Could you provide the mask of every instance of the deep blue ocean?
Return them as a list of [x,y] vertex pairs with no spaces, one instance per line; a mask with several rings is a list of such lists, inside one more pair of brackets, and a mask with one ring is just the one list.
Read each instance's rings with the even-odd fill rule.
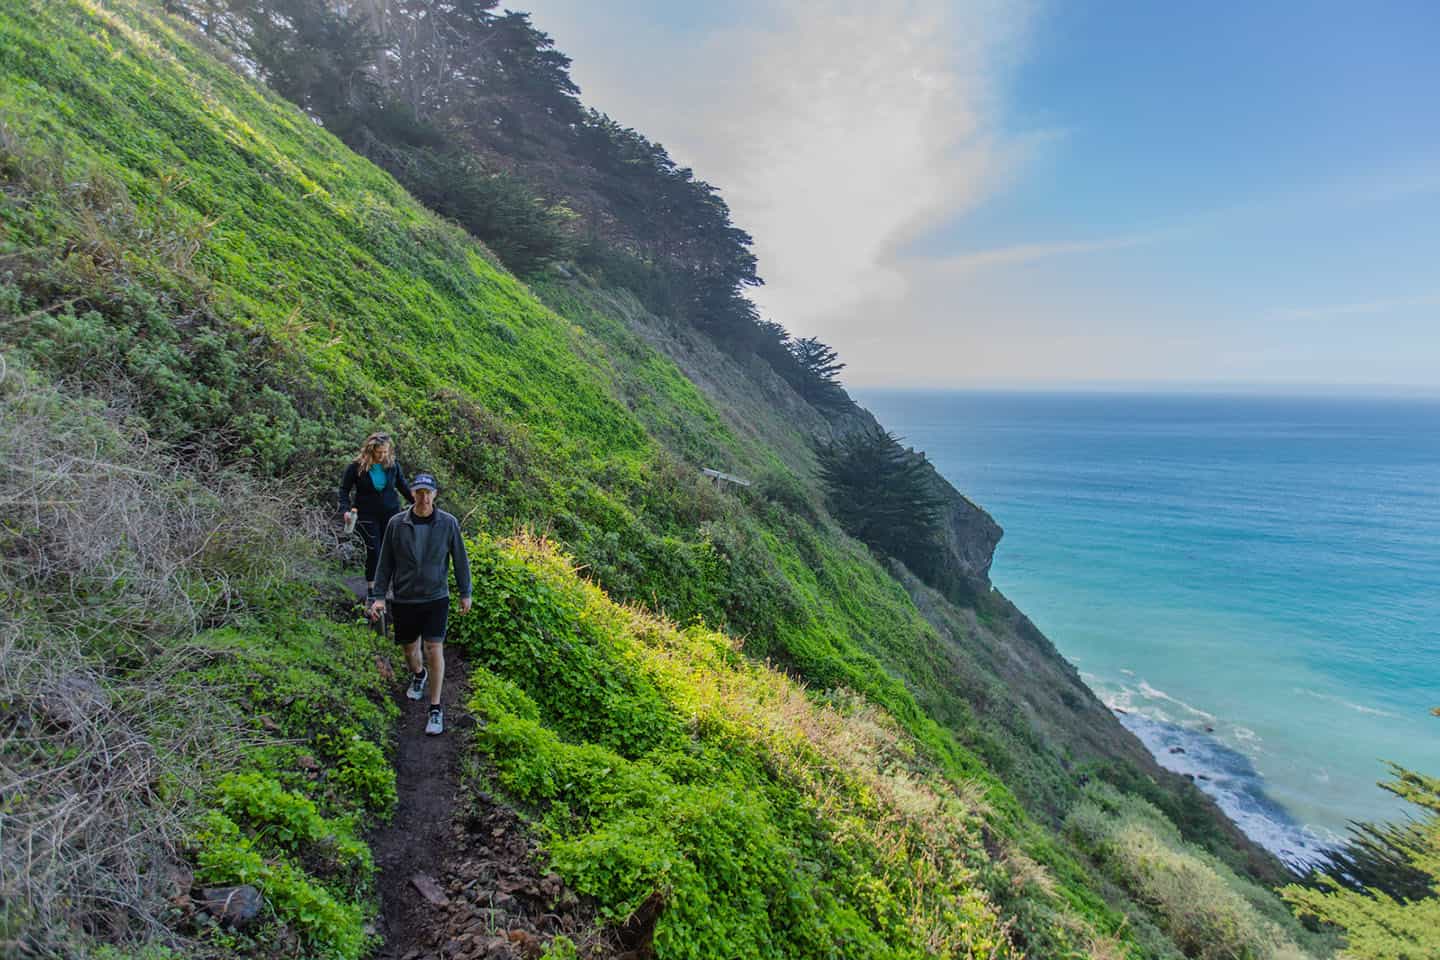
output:
[[992,581],[1038,624],[1099,695],[1167,767],[1193,775],[1247,833],[1289,860],[1304,860],[1341,834],[1350,819],[1395,819],[1407,807],[1377,787],[1387,759],[1440,776],[1440,669],[1440,399],[1057,393],[868,391],[856,398],[1006,529],[992,569]]

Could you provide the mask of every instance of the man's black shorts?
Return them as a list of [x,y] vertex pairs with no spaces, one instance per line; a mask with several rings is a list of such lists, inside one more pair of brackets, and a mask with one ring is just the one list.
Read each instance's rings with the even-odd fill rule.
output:
[[401,644],[408,645],[420,637],[428,641],[443,641],[448,619],[449,597],[433,601],[416,603],[389,602],[389,611],[394,624],[395,640]]

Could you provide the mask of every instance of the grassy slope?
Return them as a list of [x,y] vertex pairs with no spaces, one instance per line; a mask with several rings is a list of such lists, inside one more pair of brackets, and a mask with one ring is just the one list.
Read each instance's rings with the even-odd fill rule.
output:
[[[272,337],[324,405],[371,414],[452,390],[531,427],[538,439],[571,452],[579,436],[596,456],[634,454],[649,441],[573,349],[573,333],[539,307],[516,280],[487,263],[472,240],[419,207],[385,174],[359,159],[304,117],[147,17],[139,30],[139,8],[10,2],[4,53],[6,77],[0,108],[19,139],[61,145],[75,174],[113,177],[137,209],[138,229],[192,238],[197,249],[182,266],[139,243],[114,252],[129,274],[186,300],[202,293],[224,318]],[[31,209],[11,218],[12,239],[32,246],[56,239],[53,220]],[[107,252],[80,248],[67,258],[97,260]],[[252,452],[279,459],[284,448]]]
[[652,934],[660,956],[830,957],[1018,956],[1004,928],[1009,916],[1040,956],[1082,956],[1101,934],[1076,916],[1039,867],[987,828],[983,785],[947,771],[887,714],[851,694],[815,699],[783,675],[743,657],[733,639],[698,625],[683,630],[638,609],[617,607],[546,543],[525,539],[475,543],[479,615],[465,622],[456,636],[479,665],[473,707],[490,721],[477,737],[505,791],[536,807],[556,867],[618,920],[641,912],[657,894],[664,904]]
[[[813,495],[781,466],[796,457],[774,433],[733,431],[694,385],[642,343],[618,334],[587,332],[552,313],[463,234],[419,208],[390,180],[283,103],[239,77],[137,3],[5,3],[0,6],[0,98],[7,201],[0,209],[16,305],[5,335],[23,342],[34,363],[57,376],[97,377],[97,358],[148,389],[143,408],[152,425],[193,441],[207,419],[224,428],[223,449],[268,473],[295,472],[322,486],[355,436],[379,421],[398,430],[411,465],[422,459],[451,478],[450,503],[475,510],[470,521],[501,532],[517,519],[548,524],[613,595],[740,630],[748,645],[823,690],[848,686],[887,709],[940,777],[984,786],[993,824],[1059,871],[1062,909],[1103,928],[1114,923],[1075,864],[1035,827],[971,747],[990,742],[957,701],[943,706],[933,693],[953,666],[902,588],[813,508]],[[736,501],[700,484],[679,459],[737,464],[767,475],[770,495]],[[943,724],[885,667],[900,670]],[[1057,928],[1050,919],[1031,919],[1036,937]]]
[[[0,109],[21,142],[57,144],[67,157],[67,178],[114,178],[144,225],[218,220],[189,263],[195,283],[137,244],[122,251],[124,276],[171,291],[176,313],[201,297],[226,322],[270,337],[283,388],[305,399],[308,421],[359,432],[355,407],[403,426],[402,445],[428,444],[428,461],[448,453],[424,428],[475,414],[538,464],[500,492],[514,512],[494,518],[503,529],[516,519],[551,523],[609,587],[679,614],[725,619],[728,595],[762,588],[746,620],[773,635],[757,641],[824,686],[840,682],[872,691],[918,724],[926,722],[912,700],[853,640],[868,635],[917,652],[928,631],[898,587],[853,543],[817,568],[799,550],[824,546],[815,537],[757,520],[668,466],[666,455],[619,400],[604,365],[584,362],[602,350],[478,255],[469,239],[421,210],[387,178],[310,123],[151,21],[143,33],[130,26],[140,14],[98,17],[77,5],[34,5],[34,15],[10,20],[5,43],[6,97]],[[90,282],[96,268],[66,232],[113,211],[68,210],[62,196],[7,209],[16,246],[71,250],[61,270],[49,270],[51,287]],[[83,313],[73,324],[18,326],[36,357],[66,372],[122,345],[91,342]],[[291,466],[285,448],[305,442],[278,416],[238,441],[243,455]],[[667,408],[709,406],[671,365],[654,361]],[[686,434],[714,451],[736,444],[709,412],[710,431]],[[308,293],[301,303],[265,292],[286,290],[282,277],[301,278]],[[472,449],[462,447],[438,467],[463,478]],[[636,544],[631,527],[647,520],[660,536]],[[721,583],[692,596],[685,583],[707,575]],[[728,540],[725,558],[710,546],[711,537]],[[455,487],[452,498],[488,491]],[[355,240],[362,221],[371,245]],[[143,340],[165,331],[141,330]]]

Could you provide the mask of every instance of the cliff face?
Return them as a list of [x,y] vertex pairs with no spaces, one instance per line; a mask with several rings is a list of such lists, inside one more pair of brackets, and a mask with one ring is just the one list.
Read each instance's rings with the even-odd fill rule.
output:
[[[995,550],[1003,534],[1003,529],[987,512],[961,493],[927,461],[926,465],[933,490],[939,495],[944,504],[941,511],[941,529],[943,552],[943,567],[934,578],[942,590],[955,601],[966,603],[984,595],[990,588],[989,573]],[[835,434],[844,435],[857,430],[878,430],[884,427],[869,411],[857,406],[854,410],[836,419],[831,429]],[[910,453],[923,459],[924,453],[911,448]]]
[[943,512],[943,529],[944,545],[955,576],[962,578],[979,591],[989,587],[989,572],[995,549],[1003,534],[1003,529],[989,514],[958,491],[938,473],[934,472],[935,485],[943,492],[946,502]]

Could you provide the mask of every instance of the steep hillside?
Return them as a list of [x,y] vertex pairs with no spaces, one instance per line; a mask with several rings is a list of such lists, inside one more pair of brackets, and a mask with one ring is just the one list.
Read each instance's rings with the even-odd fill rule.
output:
[[[1114,887],[1097,855],[1056,829],[1077,804],[1082,765],[1147,794],[1218,851],[1240,858],[1197,793],[1162,777],[1041,636],[983,580],[998,529],[952,490],[952,555],[969,588],[944,595],[887,566],[830,520],[814,477],[811,441],[847,425],[819,415],[766,368],[748,368],[571,270],[526,287],[461,230],[422,208],[388,177],[144,0],[0,0],[0,345],[7,358],[5,421],[44,441],[8,446],[7,498],[26,507],[2,528],[5,610],[4,769],[10,784],[44,784],[109,810],[118,835],[46,816],[54,792],[7,788],[3,886],[0,936],[31,951],[74,956],[95,940],[167,943],[192,954],[360,956],[373,947],[374,870],[362,831],[395,813],[380,643],[348,620],[323,506],[357,439],[378,426],[397,434],[404,461],[441,474],[444,502],[476,536],[478,613],[456,637],[476,667],[472,785],[493,785],[525,814],[554,870],[612,924],[646,917],[656,956],[1175,956],[1164,912]],[[270,904],[258,933],[216,928],[190,907],[188,881],[156,879],[189,868],[197,885],[255,882]],[[113,706],[103,736],[64,708],[79,692]],[[121,779],[106,775],[116,729],[144,762]],[[752,488],[716,488],[699,467],[748,475]],[[1279,950],[1298,933],[1267,929],[1257,941]]]
[[[902,678],[928,712],[966,739],[1039,816],[1062,818],[1077,795],[1077,783],[1089,774],[1107,777],[1163,806],[1188,834],[1231,861],[1272,880],[1282,877],[1277,865],[1239,833],[1196,788],[1155,763],[1143,746],[1120,725],[1037,628],[988,583],[988,570],[1001,530],[987,514],[937,476],[945,497],[944,528],[958,590],[943,593],[902,568],[890,568],[928,625],[919,626],[914,646],[872,647],[866,635],[858,637],[892,674]],[[813,453],[815,440],[875,424],[869,413],[858,407],[839,416],[817,413],[763,363],[742,364],[692,328],[652,316],[634,297],[597,287],[583,277],[566,276],[534,284],[542,299],[605,344],[615,378],[632,394],[643,394],[653,358],[636,340],[667,356],[709,399],[735,436],[753,439],[747,448],[779,457],[809,505],[822,502]],[[774,468],[750,453],[734,461],[738,468],[760,472]],[[626,358],[644,358],[640,367]]]

